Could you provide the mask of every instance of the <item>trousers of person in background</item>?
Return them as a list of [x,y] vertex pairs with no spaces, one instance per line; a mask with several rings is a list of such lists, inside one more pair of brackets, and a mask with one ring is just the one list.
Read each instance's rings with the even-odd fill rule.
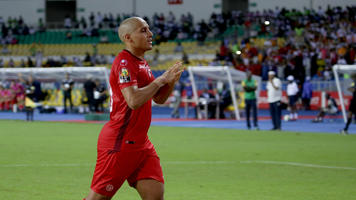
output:
[[177,82],[175,88],[173,92],[174,101],[173,102],[173,110],[171,114],[171,117],[174,118],[180,118],[179,109],[181,102],[182,98],[182,94],[184,90],[185,86],[184,83],[180,82]]
[[26,114],[26,121],[33,121],[34,119],[34,109],[31,107],[26,106],[25,108]]
[[92,77],[88,76],[86,81],[85,82],[83,87],[84,87],[85,94],[87,98],[87,101],[84,103],[87,103],[89,108],[90,113],[95,111],[95,106],[94,91],[96,87],[96,83],[93,81]]
[[258,129],[257,111],[257,106],[256,99],[245,99],[245,104],[246,120],[248,129],[252,128],[251,127],[250,120],[250,114],[252,108],[252,110],[253,124],[256,129]]
[[71,113],[73,110],[73,106],[71,92],[64,91],[63,94],[63,101],[64,109],[64,113],[67,113],[68,112],[67,105],[68,100],[69,102],[70,109]]
[[269,103],[270,109],[271,119],[272,117],[273,130],[277,130],[281,129],[281,108],[280,103],[281,105],[280,101],[276,101],[278,102]]
[[178,94],[174,94],[175,100],[173,103],[173,110],[171,114],[171,117],[174,118],[180,118],[179,109],[179,107],[181,103],[181,97],[180,93],[178,96]]
[[273,127],[272,130],[281,130],[281,109],[282,89],[282,84],[279,78],[276,77],[274,71],[268,71],[269,79],[267,83],[267,94],[268,98],[267,99],[269,103],[270,111],[270,115],[271,115]]

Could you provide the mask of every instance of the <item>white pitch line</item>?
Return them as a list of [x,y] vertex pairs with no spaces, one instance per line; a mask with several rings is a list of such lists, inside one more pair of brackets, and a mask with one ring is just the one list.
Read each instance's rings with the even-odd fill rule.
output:
[[213,164],[233,164],[237,163],[234,161],[168,161],[164,162],[164,161],[161,163],[165,164],[186,165],[186,164],[189,165],[196,165]]
[[[6,168],[7,167],[69,167],[88,166],[94,166],[95,164],[96,163],[91,164],[85,163],[41,163],[37,164],[0,164],[0,167]],[[162,162],[162,164],[185,165],[196,165],[215,164],[234,164],[237,162],[231,161],[165,161],[167,162]]]
[[335,169],[352,170],[356,170],[356,168],[351,167],[347,167],[331,166],[320,165],[304,163],[290,162],[272,161],[240,161],[240,163],[245,164],[249,164],[253,163],[262,164],[281,165],[285,165],[294,166],[303,167],[318,168]]
[[[258,164],[279,165],[284,165],[301,167],[318,168],[334,169],[343,170],[356,170],[356,168],[350,167],[329,166],[312,164],[304,163],[291,162],[271,161],[265,161],[251,160],[249,161],[167,161],[163,161],[162,164],[181,165],[204,165],[213,164],[217,165],[228,164],[251,164],[255,163]],[[89,166],[93,166],[96,164],[94,163],[90,164],[86,163],[40,163],[38,164],[0,164],[0,168],[22,167],[72,167]]]
[[3,168],[10,167],[71,167],[84,166],[88,166],[93,165],[95,164],[91,164],[69,163],[51,163],[53,164],[47,163],[40,163],[38,164],[4,164],[0,164],[0,167],[5,167]]

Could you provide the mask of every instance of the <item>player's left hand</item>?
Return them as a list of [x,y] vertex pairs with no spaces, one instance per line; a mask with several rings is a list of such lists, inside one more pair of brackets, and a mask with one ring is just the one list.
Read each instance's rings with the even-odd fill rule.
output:
[[177,62],[177,64],[176,62],[174,66],[173,64],[172,70],[173,70],[175,75],[174,78],[169,84],[174,84],[180,79],[181,75],[185,69],[185,68],[182,64],[182,62]]

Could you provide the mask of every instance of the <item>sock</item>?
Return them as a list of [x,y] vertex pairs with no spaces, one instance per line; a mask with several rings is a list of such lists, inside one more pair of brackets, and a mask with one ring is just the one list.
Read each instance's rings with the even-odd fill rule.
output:
[[352,118],[348,118],[346,125],[344,129],[346,131],[347,131],[349,126],[352,121]]

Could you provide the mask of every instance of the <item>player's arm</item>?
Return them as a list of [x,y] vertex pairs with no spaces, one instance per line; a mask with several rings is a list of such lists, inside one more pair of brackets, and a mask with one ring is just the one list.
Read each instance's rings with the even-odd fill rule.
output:
[[175,84],[180,78],[181,74],[184,70],[184,67],[182,70],[182,62],[177,62],[172,68],[178,67],[177,69],[177,73],[174,79],[171,81],[167,83],[157,91],[155,95],[153,97],[154,102],[158,104],[163,104],[169,97],[174,89],[175,85]]
[[280,86],[280,83],[278,79],[273,79],[275,78],[271,79],[270,80],[272,87],[273,87],[277,90],[279,90]]
[[156,92],[164,85],[166,81],[162,78],[159,77],[152,82],[148,85],[142,88],[138,88],[136,85],[127,87],[121,90],[126,102],[131,109],[136,109],[140,107],[150,99],[151,99]]
[[166,101],[169,97],[174,89],[176,82],[180,79],[181,73],[185,70],[180,68],[182,68],[182,62],[177,62],[176,64],[172,66],[172,68],[176,68],[177,66],[177,73],[174,79],[171,81],[167,83],[157,91],[155,95],[153,97],[154,102],[158,104],[162,104],[166,102]]
[[153,97],[154,102],[158,104],[162,104],[165,103],[165,102],[173,91],[174,90],[175,82],[171,83],[168,83],[163,86],[157,91]]
[[142,88],[138,88],[136,85],[123,88],[121,91],[128,105],[131,109],[136,109],[140,107],[149,100],[154,97],[154,96],[159,90],[162,87],[168,83],[172,83],[172,82],[176,81],[182,72],[182,70],[180,70],[181,64],[179,65],[176,64],[170,68],[162,75],[156,79],[148,85]]

